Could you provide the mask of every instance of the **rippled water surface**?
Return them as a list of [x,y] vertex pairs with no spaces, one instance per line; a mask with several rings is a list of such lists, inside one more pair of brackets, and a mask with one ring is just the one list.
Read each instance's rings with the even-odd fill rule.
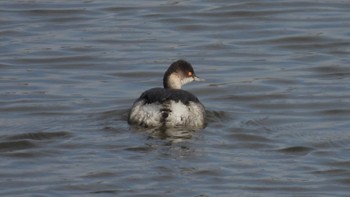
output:
[[[350,2],[341,0],[232,1],[228,0],[158,1],[57,1],[26,1],[0,1],[0,196],[241,196],[349,196],[350,188]],[[207,109],[208,127],[198,132],[178,131],[168,135],[161,135],[129,126],[126,120],[128,111],[134,100],[146,89],[162,85],[162,75],[170,63],[182,57],[192,63],[198,76],[205,78],[206,82],[189,84],[183,87],[198,96]]]

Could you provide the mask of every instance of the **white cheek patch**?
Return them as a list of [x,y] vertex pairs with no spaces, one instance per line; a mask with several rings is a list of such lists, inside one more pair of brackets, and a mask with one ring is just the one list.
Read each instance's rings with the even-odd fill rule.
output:
[[175,89],[181,89],[182,84],[180,79],[178,75],[175,74],[171,74],[168,79],[168,86],[169,84],[170,88]]
[[191,82],[195,80],[191,77],[188,77],[181,80],[181,85],[183,85]]

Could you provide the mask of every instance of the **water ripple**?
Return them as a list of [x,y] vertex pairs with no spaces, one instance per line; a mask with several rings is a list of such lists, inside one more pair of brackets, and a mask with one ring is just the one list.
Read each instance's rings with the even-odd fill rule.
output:
[[[42,1],[28,2],[16,0],[12,1],[0,1],[0,34],[1,38],[0,73],[0,146],[1,169],[0,196],[36,196],[44,194],[59,196],[109,195],[134,196],[348,196],[350,175],[349,150],[350,137],[349,132],[350,99],[349,76],[350,32],[348,26],[350,19],[349,2],[340,0],[304,1],[300,0],[268,1],[159,1],[155,0],[139,1]],[[200,131],[177,130],[158,131],[135,128],[127,124],[127,113],[132,103],[144,90],[162,85],[162,75],[170,63],[181,58],[185,59],[192,63],[198,75],[208,81],[184,86],[184,89],[194,93],[206,107],[208,126]]]

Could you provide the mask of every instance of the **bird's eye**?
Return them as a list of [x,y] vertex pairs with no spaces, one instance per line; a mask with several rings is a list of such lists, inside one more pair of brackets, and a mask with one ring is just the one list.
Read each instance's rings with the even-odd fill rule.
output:
[[193,74],[193,73],[189,71],[188,74],[188,76],[192,76]]

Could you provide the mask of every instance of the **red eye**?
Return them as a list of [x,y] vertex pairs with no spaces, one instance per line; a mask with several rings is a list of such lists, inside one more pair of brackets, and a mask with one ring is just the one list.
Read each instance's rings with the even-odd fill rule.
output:
[[194,74],[192,72],[188,72],[188,76],[192,76]]

